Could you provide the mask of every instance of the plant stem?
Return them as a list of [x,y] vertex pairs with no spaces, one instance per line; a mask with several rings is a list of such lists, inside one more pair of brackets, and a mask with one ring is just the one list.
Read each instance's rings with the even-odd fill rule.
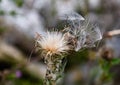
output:
[[59,56],[47,56],[46,60],[45,58],[45,62],[47,65],[47,69],[44,83],[46,85],[56,85],[57,80],[61,77],[59,77],[61,74],[62,60],[63,59]]

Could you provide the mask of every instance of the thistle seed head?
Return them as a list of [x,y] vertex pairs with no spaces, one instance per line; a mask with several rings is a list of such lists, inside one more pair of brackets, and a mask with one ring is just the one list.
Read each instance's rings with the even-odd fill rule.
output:
[[44,52],[46,56],[49,55],[50,55],[50,56],[55,54],[60,55],[63,53],[66,53],[69,49],[68,45],[67,47],[67,42],[64,38],[63,34],[60,32],[47,32],[46,35],[41,38],[42,39],[37,40],[37,41],[39,48],[42,52],[43,54]]

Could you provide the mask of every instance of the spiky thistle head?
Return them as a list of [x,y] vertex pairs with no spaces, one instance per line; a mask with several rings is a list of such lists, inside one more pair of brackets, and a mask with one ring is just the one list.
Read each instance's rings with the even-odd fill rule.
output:
[[43,52],[41,53],[46,55],[44,56],[49,56],[47,55],[51,56],[55,54],[60,55],[67,52],[69,49],[68,44],[67,46],[67,42],[64,38],[64,35],[60,32],[47,32],[46,35],[41,37],[41,39],[37,40],[38,45],[40,50]]

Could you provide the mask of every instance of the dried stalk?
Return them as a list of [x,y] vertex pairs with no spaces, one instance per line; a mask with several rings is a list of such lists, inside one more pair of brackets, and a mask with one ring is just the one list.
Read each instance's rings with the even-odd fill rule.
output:
[[62,62],[63,56],[53,55],[55,56],[47,56],[47,58],[45,60],[46,66],[47,64],[47,69],[45,78],[44,85],[56,85],[57,81],[60,77],[62,72],[62,67],[63,69]]
[[114,30],[110,31],[107,33],[109,37],[110,36],[119,35],[120,34],[120,30]]

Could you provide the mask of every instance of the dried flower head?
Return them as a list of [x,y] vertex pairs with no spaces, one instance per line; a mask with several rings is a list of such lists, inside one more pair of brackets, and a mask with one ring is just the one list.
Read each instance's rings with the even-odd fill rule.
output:
[[94,46],[94,43],[102,38],[100,30],[99,31],[98,27],[97,27],[86,22],[82,16],[76,13],[73,13],[69,14],[69,13],[64,16],[61,17],[62,20],[67,20],[69,24],[62,32],[52,31],[54,32],[47,32],[45,36],[40,36],[42,35],[37,34],[37,44],[39,48],[38,48],[42,53],[42,54],[44,57],[44,62],[46,63],[47,67],[45,79],[44,83],[46,83],[43,85],[56,85],[56,82],[62,74],[62,73],[64,69],[65,63],[64,64],[63,60],[65,57],[65,55],[63,55],[69,51],[69,50],[78,51],[82,48],[85,47],[89,47]]
[[101,32],[100,31],[98,27],[99,26],[97,26],[93,24],[89,21],[89,18],[84,19],[81,15],[78,14],[73,12],[74,13],[70,13],[64,14],[67,16],[62,16],[62,18],[60,19],[65,20],[69,23],[67,24],[69,24],[67,28],[64,29],[64,31],[67,35],[67,37],[66,37],[69,43],[70,40],[70,38],[73,44],[70,45],[74,46],[74,50],[77,51],[79,51],[81,48],[86,47],[93,47],[95,46],[95,42],[101,40],[102,38]]
[[69,47],[67,45],[67,41],[65,41],[63,34],[59,32],[47,32],[46,35],[41,38],[42,39],[37,40],[37,41],[39,48],[42,52],[43,55],[43,52],[46,56],[49,55],[51,56],[52,55],[56,54],[61,55],[62,53],[66,53],[69,49]]

